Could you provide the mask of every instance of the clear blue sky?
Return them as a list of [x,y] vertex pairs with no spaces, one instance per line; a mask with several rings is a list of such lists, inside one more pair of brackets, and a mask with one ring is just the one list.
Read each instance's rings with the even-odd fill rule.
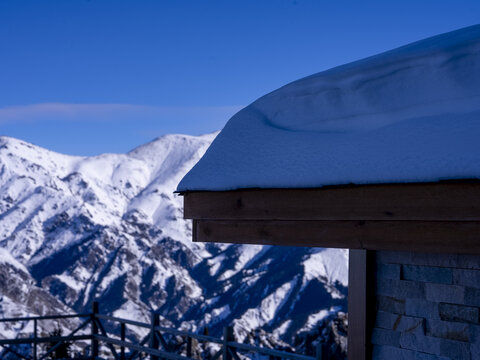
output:
[[91,155],[106,152],[124,152],[165,133],[201,134],[221,129],[231,115],[260,96],[296,79],[345,63],[397,47],[413,41],[480,22],[480,1],[405,0],[399,1],[295,0],[148,1],[96,0],[42,1],[0,0],[0,135],[13,136],[66,154]]

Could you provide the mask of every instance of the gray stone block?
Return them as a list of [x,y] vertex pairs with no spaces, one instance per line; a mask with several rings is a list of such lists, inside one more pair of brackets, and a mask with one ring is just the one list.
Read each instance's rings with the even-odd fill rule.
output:
[[480,326],[478,325],[470,324],[469,327],[469,339],[470,343],[476,343],[480,344]]
[[394,326],[393,330],[401,332],[411,333],[416,332],[420,332],[420,334],[425,335],[425,321],[423,318],[404,316],[403,315],[399,322],[397,322]]
[[405,303],[405,314],[409,316],[420,317],[428,319],[440,319],[439,312],[439,304],[435,302],[430,302],[425,300],[417,299],[407,299]]
[[410,265],[402,265],[402,270],[401,275],[403,280],[408,280],[428,282],[448,284],[452,284],[452,279],[453,277],[451,268],[437,267],[420,266]]
[[376,266],[376,278],[399,280],[400,280],[400,272],[401,266],[397,264],[381,264],[377,263]]
[[430,283],[425,283],[425,293],[427,301],[438,302],[442,302],[458,304],[465,304],[465,287],[457,285],[450,285]]
[[399,299],[391,297],[378,295],[377,297],[376,295],[377,310],[396,314],[404,314],[405,312],[405,300],[403,299]]
[[413,253],[411,257],[411,263],[409,264],[416,265],[430,266],[443,267],[447,267],[454,268],[458,267],[458,255],[445,253],[446,254],[428,253]]
[[465,289],[465,304],[468,305],[480,307],[480,289],[477,288],[467,287]]
[[395,331],[377,328],[374,328],[371,335],[371,343],[375,345],[388,345],[396,347],[400,347],[399,346],[400,333]]
[[480,270],[464,269],[453,269],[453,283],[459,285],[468,286],[476,288],[480,288]]
[[395,314],[383,311],[377,311],[376,314],[375,323],[375,327],[377,328],[381,328],[385,329],[392,330],[396,323],[400,321],[402,315],[398,314]]
[[396,347],[380,345],[373,345],[372,360],[416,360],[416,355],[414,351],[403,349]]
[[425,266],[445,267],[454,268],[458,267],[459,260],[458,255],[452,254],[426,253],[408,252],[386,251],[376,251],[376,263],[393,264],[401,264]]
[[451,340],[455,340],[459,341],[468,342],[470,337],[470,329],[468,323],[453,322],[437,320],[430,319],[426,321],[426,335]]
[[420,317],[413,317],[404,315],[387,313],[382,311],[378,311],[376,315],[375,327],[380,328],[391,330],[399,332],[407,332],[420,331],[424,334],[424,319]]
[[427,336],[416,333],[417,334],[407,333],[401,333],[400,340],[400,346],[405,349],[423,352],[435,355],[441,355],[441,343],[446,340],[434,337]]
[[425,319],[421,318],[415,317],[402,316],[402,319],[395,325],[393,330],[406,333],[418,333],[422,335],[425,335]]
[[480,343],[475,343],[470,345],[470,351],[471,359],[480,359]]
[[406,264],[410,265],[433,266],[453,268],[476,269],[480,269],[480,256],[476,255],[465,255],[449,254],[427,253],[405,252],[387,251],[376,251],[376,262],[389,264]]
[[466,255],[458,255],[458,263],[457,267],[459,268],[470,269],[480,269],[480,256],[476,255],[470,255],[464,254]]
[[450,321],[462,322],[473,323],[478,323],[479,319],[479,309],[475,307],[442,303],[441,302],[438,306],[439,315],[441,320]]
[[425,298],[425,283],[418,282],[414,281],[401,280],[377,279],[376,288],[376,293],[380,295],[389,296],[394,297],[400,299],[415,298],[419,298],[421,299]]
[[376,263],[389,264],[411,264],[412,262],[411,257],[413,253],[409,252],[386,251],[376,251],[375,253]]
[[456,341],[448,340],[442,340],[440,348],[440,355],[443,356],[449,357],[453,359],[460,360],[471,360],[470,353],[470,344],[468,343]]
[[453,360],[449,357],[439,356],[431,354],[423,353],[419,352],[415,352],[415,360]]

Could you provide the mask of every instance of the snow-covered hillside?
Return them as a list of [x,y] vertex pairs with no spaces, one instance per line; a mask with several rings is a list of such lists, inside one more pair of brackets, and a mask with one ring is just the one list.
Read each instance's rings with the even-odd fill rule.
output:
[[148,322],[151,310],[159,311],[163,325],[188,328],[196,331],[208,325],[211,335],[220,335],[220,328],[233,321],[237,335],[242,339],[253,329],[262,328],[288,341],[302,329],[308,330],[328,315],[346,308],[347,253],[341,250],[191,243],[191,223],[183,219],[181,196],[173,194],[178,182],[203,154],[217,134],[202,136],[166,135],[124,154],[105,154],[93,157],[75,157],[58,154],[13,138],[0,136],[0,316],[88,311],[93,300],[100,300],[102,312]]

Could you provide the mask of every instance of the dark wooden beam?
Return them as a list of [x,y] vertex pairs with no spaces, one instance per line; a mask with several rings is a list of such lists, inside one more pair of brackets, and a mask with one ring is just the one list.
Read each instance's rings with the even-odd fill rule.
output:
[[480,222],[470,221],[353,221],[274,221],[194,220],[193,241],[206,242],[273,245],[341,248],[379,250],[461,253],[480,254]]
[[460,183],[421,183],[373,185],[311,189],[267,189],[213,192],[188,192],[184,194],[184,217],[190,219],[209,220],[390,220],[467,221],[480,221],[480,183],[458,182]]

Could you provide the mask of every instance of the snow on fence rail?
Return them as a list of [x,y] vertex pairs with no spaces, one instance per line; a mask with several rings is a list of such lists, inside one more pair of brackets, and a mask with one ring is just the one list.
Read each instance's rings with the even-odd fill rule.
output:
[[[199,343],[207,343],[216,344],[216,348],[209,360],[242,360],[250,358],[257,358],[261,355],[267,356],[271,359],[306,360],[321,360],[322,349],[319,345],[316,350],[316,357],[312,357],[288,352],[259,347],[235,342],[233,327],[225,327],[222,339],[218,338],[160,326],[158,314],[152,313],[151,324],[100,314],[98,303],[93,302],[92,313],[10,318],[0,319],[0,323],[13,323],[33,321],[33,333],[30,338],[0,339],[0,347],[5,348],[0,354],[2,358],[9,353],[26,360],[42,360],[50,356],[63,344],[82,340],[90,341],[89,355],[74,358],[76,359],[95,360],[105,359],[100,354],[101,344],[108,350],[101,353],[105,356],[109,356],[116,360],[127,360],[142,359],[144,354],[149,355],[151,360],[191,360],[206,359],[205,352],[195,358],[193,347],[193,338]],[[66,336],[38,336],[38,322],[44,320],[60,320],[73,318],[87,318],[75,329]],[[149,329],[147,335],[137,343],[129,342],[126,336],[127,325]],[[27,344],[32,346],[30,356],[20,352],[11,345]],[[121,333],[109,334],[105,327],[105,322],[119,326]],[[43,355],[38,355],[38,344],[44,343],[52,344]],[[173,344],[167,342],[164,336],[174,336],[183,338],[181,342]],[[88,334],[76,334],[83,329],[87,329],[87,325],[91,326]],[[240,352],[246,352],[252,355],[245,355]],[[131,352],[126,354],[126,348]]]

